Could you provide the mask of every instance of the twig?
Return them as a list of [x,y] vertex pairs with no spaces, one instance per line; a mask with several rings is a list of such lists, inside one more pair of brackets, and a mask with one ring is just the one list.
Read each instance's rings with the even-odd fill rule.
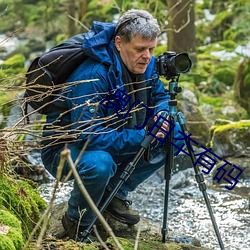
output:
[[141,223],[142,225],[141,219],[139,222],[138,229],[135,241],[134,250],[137,250],[138,248],[139,242],[139,238],[141,230]]
[[94,232],[102,246],[105,248],[103,249],[109,250],[108,246],[107,246],[100,236],[97,229],[95,225],[93,227]]
[[124,250],[122,246],[120,244],[113,232],[111,228],[106,221],[96,206],[85,187],[76,169],[73,161],[71,157],[71,154],[69,149],[64,149],[61,153],[61,158],[66,158],[73,173],[74,178],[77,183],[80,190],[84,196],[90,207],[95,213],[107,232],[113,239],[115,244],[118,248],[120,250]]
[[73,20],[77,23],[81,25],[79,26],[81,26],[85,29],[87,30],[85,31],[89,31],[89,28],[87,27],[81,22],[75,18],[68,14],[68,17]]

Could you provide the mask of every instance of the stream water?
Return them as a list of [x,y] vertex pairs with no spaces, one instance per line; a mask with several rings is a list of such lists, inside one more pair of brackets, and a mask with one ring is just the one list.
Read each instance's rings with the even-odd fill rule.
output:
[[[220,249],[206,205],[203,196],[196,183],[193,169],[190,168],[174,174],[170,182],[169,200],[168,207],[168,228],[177,236],[189,236],[197,238],[201,241],[202,246],[216,250]],[[233,191],[228,191],[223,185],[215,188],[211,189],[209,178],[206,178],[207,192],[220,233],[226,250],[250,250],[250,204],[249,197],[241,195]],[[132,207],[139,211],[140,215],[152,221],[155,225],[159,226],[159,233],[162,226],[162,221],[164,210],[165,181],[158,172],[137,188],[136,192],[131,193],[129,198],[133,201]],[[55,203],[68,200],[72,186],[71,181],[59,189]],[[45,184],[42,184],[39,189],[41,194],[45,200],[49,201],[53,187],[53,182]],[[240,188],[250,190],[250,180],[236,184],[239,190]]]

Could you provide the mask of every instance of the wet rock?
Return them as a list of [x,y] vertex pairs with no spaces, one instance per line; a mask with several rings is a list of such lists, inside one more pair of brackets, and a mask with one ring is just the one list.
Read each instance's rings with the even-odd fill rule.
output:
[[211,128],[211,144],[213,152],[220,157],[224,159],[227,157],[238,156],[246,156],[250,157],[250,120],[241,120],[243,121],[234,122],[229,124],[223,125],[216,125]]
[[[144,244],[148,245],[153,244],[155,249],[176,249],[177,246],[178,249],[195,250],[208,250],[208,248],[201,247],[200,241],[194,237],[174,234],[173,232],[169,232],[169,234],[166,239],[166,243],[162,243],[161,230],[159,227],[153,224],[147,219],[141,219],[140,223],[134,226],[129,226],[113,219],[113,218],[109,216],[104,213],[105,218],[114,233],[119,239],[123,245],[125,242],[123,241],[134,241],[140,231],[139,238],[139,244],[141,247],[140,249],[154,249],[152,248],[142,248]],[[54,206],[52,210],[51,220],[47,231],[47,235],[44,241],[46,242],[46,238],[52,240],[50,239],[54,239],[54,242],[60,242],[62,239],[56,239],[58,235],[63,235],[64,230],[61,223],[61,218],[65,212],[68,205],[64,202]],[[128,245],[125,249],[135,249]],[[100,230],[104,230],[102,226],[96,227]],[[108,238],[107,242],[112,242],[112,240]],[[66,243],[67,238],[63,239]]]
[[208,144],[209,136],[209,130],[210,126],[209,122],[205,119],[203,115],[197,106],[187,101],[181,101],[180,104],[180,109],[182,112],[185,118],[185,123],[187,127],[188,132],[192,134],[191,138],[197,142],[201,144],[206,145],[207,142]]
[[[214,169],[213,167],[212,176],[214,177],[218,172],[219,170],[217,169],[221,167],[224,165],[226,166],[222,167],[226,170],[226,173],[229,173],[234,167],[235,166],[239,168],[244,172],[240,173],[240,170],[237,170],[237,168],[234,169],[230,175],[233,177],[235,177],[239,174],[238,180],[243,179],[243,180],[250,179],[250,158],[246,157],[238,157],[236,158],[230,157],[225,159],[229,164],[225,165],[226,162],[222,161],[215,165]],[[226,174],[225,177],[226,178],[234,183],[235,181]],[[220,182],[221,183],[229,183],[223,177]],[[212,183],[217,184],[217,182],[215,179]]]
[[183,188],[189,186],[190,186],[191,182],[191,177],[193,177],[193,169],[187,169],[187,170],[179,172],[177,176],[177,174],[172,176],[170,184],[170,186],[172,189],[176,189]]

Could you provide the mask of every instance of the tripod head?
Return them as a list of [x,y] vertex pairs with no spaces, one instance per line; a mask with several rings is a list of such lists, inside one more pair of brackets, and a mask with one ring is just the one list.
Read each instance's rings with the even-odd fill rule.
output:
[[182,91],[182,89],[179,85],[178,87],[179,76],[177,76],[175,80],[173,77],[169,83],[169,89],[168,89],[170,96],[170,100],[176,99],[175,98],[175,96]]

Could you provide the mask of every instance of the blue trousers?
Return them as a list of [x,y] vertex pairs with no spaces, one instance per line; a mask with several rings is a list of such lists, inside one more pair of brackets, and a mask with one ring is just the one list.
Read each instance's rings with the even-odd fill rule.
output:
[[[132,161],[135,155],[118,156],[112,155],[107,152],[99,150],[93,150],[91,151],[85,151],[82,155],[77,165],[77,170],[83,183],[96,205],[99,204],[106,189],[110,191],[113,189],[120,180],[120,176],[124,169],[130,161]],[[134,170],[126,182],[123,183],[116,196],[121,199],[125,200],[129,192],[133,191],[140,184],[153,174],[157,170],[161,168],[165,164],[166,150],[161,144],[156,141],[155,146],[151,151],[151,161],[145,161],[143,156],[139,161]],[[74,182],[74,186],[68,203],[68,216],[77,222],[81,216],[80,214],[85,208],[86,210],[81,220],[81,226],[87,226],[93,221],[94,214],[83,196],[76,182]],[[61,148],[55,151],[52,147],[42,151],[42,158],[45,168],[54,176],[56,176],[57,168],[59,163]],[[68,146],[71,152],[71,156],[74,162],[80,153],[81,149],[79,148],[73,143]],[[174,141],[174,144],[180,147],[184,142],[181,138],[182,136],[177,132],[180,128],[178,123],[176,123],[174,137],[180,139]],[[63,171],[63,175],[66,175],[70,169],[68,163],[65,163]],[[179,149],[174,147],[175,152]]]

